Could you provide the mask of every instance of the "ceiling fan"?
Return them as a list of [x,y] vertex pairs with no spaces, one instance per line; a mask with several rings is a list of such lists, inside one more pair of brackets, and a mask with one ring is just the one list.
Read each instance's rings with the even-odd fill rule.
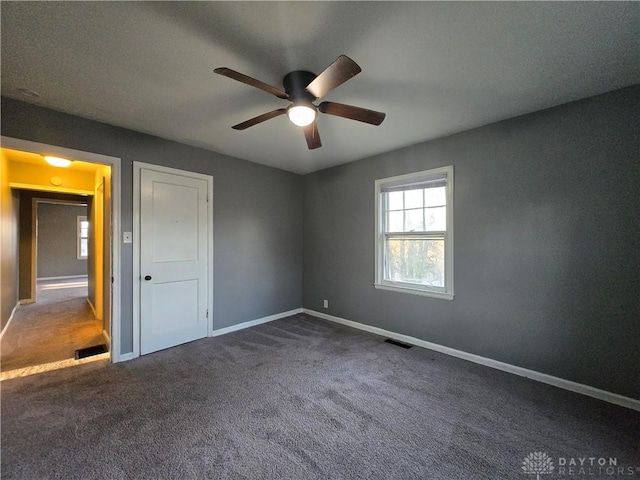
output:
[[293,102],[286,108],[281,108],[263,114],[233,126],[237,130],[243,130],[286,113],[293,123],[303,128],[306,141],[309,149],[314,149],[322,146],[319,135],[316,119],[318,112],[341,117],[374,125],[380,125],[385,117],[384,113],[339,103],[325,101],[316,106],[313,102],[323,97],[329,92],[362,71],[361,69],[351,58],[342,55],[318,75],[305,71],[292,71],[283,78],[284,91],[226,67],[216,68],[214,72],[262,90],[279,98]]

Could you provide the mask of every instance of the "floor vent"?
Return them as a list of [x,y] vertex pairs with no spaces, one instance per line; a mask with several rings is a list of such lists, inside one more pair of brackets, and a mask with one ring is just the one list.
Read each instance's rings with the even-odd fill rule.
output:
[[389,339],[389,338],[385,340],[385,342],[393,345],[407,349],[411,348],[414,346],[413,345],[395,340],[393,339]]
[[93,346],[81,349],[75,351],[75,359],[78,360],[84,358],[101,354],[109,352],[108,351],[107,347],[104,343],[99,345]]

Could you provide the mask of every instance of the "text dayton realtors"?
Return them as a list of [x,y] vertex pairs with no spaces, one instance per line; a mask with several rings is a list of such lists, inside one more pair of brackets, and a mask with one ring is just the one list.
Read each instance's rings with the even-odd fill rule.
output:
[[630,467],[618,466],[617,458],[591,457],[558,457],[558,474],[575,475],[600,475],[604,474],[609,475],[634,475],[636,468]]

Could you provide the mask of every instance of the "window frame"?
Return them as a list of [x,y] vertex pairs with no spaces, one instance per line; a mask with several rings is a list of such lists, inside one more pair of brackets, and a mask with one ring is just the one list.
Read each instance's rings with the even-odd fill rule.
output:
[[[90,225],[87,225],[87,236],[83,237],[81,233],[82,231],[81,225],[83,221],[89,223],[87,216],[78,215],[77,218],[77,260],[84,260],[88,259],[89,247],[88,238],[89,240],[89,231]],[[87,255],[83,256],[81,253],[81,247],[82,239],[87,239]]]
[[[454,236],[453,207],[454,181],[453,166],[446,166],[413,173],[375,180],[375,271],[374,288],[379,289],[426,296],[440,299],[453,300],[454,296],[453,240]],[[407,186],[444,177],[446,177],[446,229],[444,233],[444,272],[445,278],[444,287],[440,287],[388,280],[384,278],[385,268],[386,239],[389,235],[385,231],[385,202],[382,193],[384,188],[390,186]],[[404,232],[404,236],[434,237],[441,236],[441,232],[416,233]],[[399,231],[392,234],[398,235]]]

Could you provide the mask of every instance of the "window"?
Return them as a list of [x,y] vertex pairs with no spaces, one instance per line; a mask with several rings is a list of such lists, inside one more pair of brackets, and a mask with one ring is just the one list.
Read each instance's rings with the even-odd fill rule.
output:
[[449,166],[416,173],[378,180],[375,184],[377,211],[376,220],[376,270],[375,288],[386,289],[453,300],[453,167]]
[[88,245],[89,223],[86,216],[77,216],[77,259],[86,259],[88,256]]

